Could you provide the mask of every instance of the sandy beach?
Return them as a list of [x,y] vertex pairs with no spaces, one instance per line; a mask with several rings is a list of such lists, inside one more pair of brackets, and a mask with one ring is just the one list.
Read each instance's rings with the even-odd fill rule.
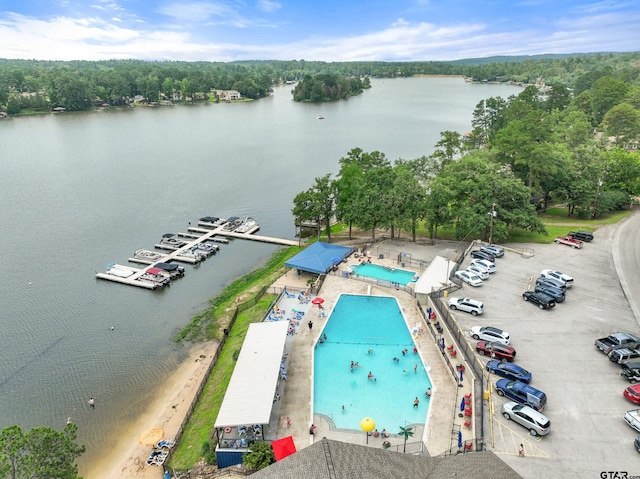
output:
[[149,429],[155,427],[164,429],[164,439],[173,439],[178,431],[207,370],[213,358],[218,342],[209,342],[193,346],[187,359],[180,366],[159,388],[155,399],[140,417],[118,436],[109,452],[98,462],[92,465],[84,476],[88,479],[163,479],[163,467],[145,465],[152,447],[140,444],[140,436]]

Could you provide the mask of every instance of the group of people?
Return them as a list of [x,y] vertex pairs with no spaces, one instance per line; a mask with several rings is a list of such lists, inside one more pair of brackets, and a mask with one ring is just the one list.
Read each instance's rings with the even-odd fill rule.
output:
[[389,433],[384,428],[382,431],[378,431],[377,428],[371,433],[369,433],[375,437],[380,437],[387,438],[389,437]]
[[351,360],[350,365],[350,371],[353,372],[354,368],[359,368],[361,367],[357,361],[353,362],[355,361]]

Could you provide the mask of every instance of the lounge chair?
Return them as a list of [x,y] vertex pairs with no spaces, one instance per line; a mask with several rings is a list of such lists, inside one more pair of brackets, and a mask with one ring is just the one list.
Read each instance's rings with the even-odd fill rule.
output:
[[238,426],[237,429],[239,436],[243,436],[246,435],[247,429],[245,426]]
[[157,445],[158,448],[169,448],[169,449],[175,446],[175,441],[169,440],[161,440]]
[[294,298],[297,296],[293,293],[289,293],[285,288],[284,292],[285,296],[289,298]]

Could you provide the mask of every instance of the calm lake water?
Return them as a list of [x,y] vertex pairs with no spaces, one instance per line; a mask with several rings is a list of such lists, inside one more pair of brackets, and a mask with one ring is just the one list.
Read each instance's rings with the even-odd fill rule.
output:
[[[125,263],[137,248],[152,248],[164,233],[182,231],[202,216],[254,216],[261,224],[261,234],[294,239],[295,230],[291,213],[293,196],[311,186],[315,177],[339,171],[338,160],[353,148],[384,152],[390,160],[415,158],[430,154],[442,130],[469,131],[474,106],[484,97],[516,95],[521,89],[505,85],[473,85],[452,77],[372,80],[373,88],[350,100],[321,105],[293,103],[290,85],[276,88],[273,97],[249,103],[126,109],[8,119],[0,121],[0,223],[2,227],[0,266],[4,277],[0,297],[0,427],[19,423],[24,429],[43,425],[61,429],[70,415],[79,426],[80,439],[87,447],[80,469],[93,459],[126,422],[140,414],[166,374],[185,357],[184,347],[171,343],[171,337],[229,282],[262,264],[276,250],[275,246],[238,240],[221,247],[221,252],[197,267],[186,265],[187,275],[165,290],[154,292],[94,279],[111,262]],[[89,411],[86,400],[93,395],[97,409]]]

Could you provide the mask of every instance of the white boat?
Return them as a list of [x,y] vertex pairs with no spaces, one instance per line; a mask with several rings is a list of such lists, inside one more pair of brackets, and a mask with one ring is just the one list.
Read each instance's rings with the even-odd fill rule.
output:
[[215,254],[219,251],[219,247],[220,246],[209,243],[200,243],[196,245],[197,249],[207,253],[210,254]]
[[118,265],[112,264],[107,267],[107,269],[106,273],[115,276],[123,278],[127,278],[131,276],[135,273],[135,271],[124,268]]
[[145,273],[138,278],[141,281],[149,282],[161,285],[162,286],[169,284],[171,281],[170,274],[162,269],[157,267],[153,267],[148,269],[147,269]]
[[159,261],[164,255],[161,253],[153,251],[143,249],[139,249],[134,253],[134,258],[138,259],[145,260],[152,262]]
[[247,217],[240,226],[235,229],[235,232],[240,233],[246,233],[250,231],[254,230],[259,227],[258,221],[251,217]]

